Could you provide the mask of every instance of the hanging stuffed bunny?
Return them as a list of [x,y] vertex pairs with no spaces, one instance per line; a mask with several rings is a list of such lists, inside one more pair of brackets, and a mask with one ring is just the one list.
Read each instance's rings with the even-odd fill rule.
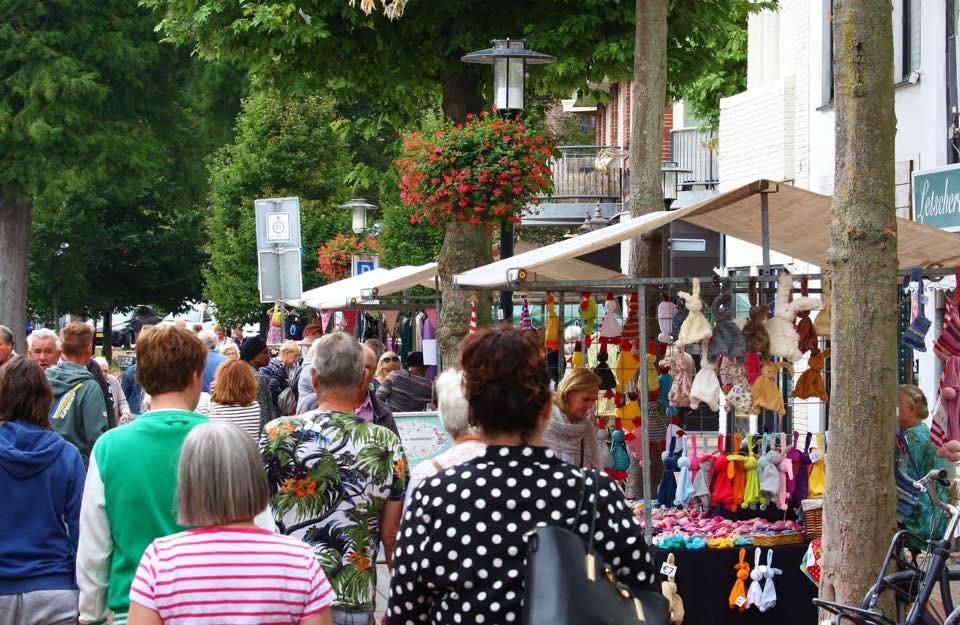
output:
[[583,336],[584,350],[588,350],[591,345],[594,328],[598,312],[597,302],[590,293],[585,292],[581,294],[581,300],[579,310],[579,314],[581,321]]
[[694,489],[691,474],[691,462],[688,453],[688,436],[682,436],[681,443],[683,454],[677,461],[677,465],[680,471],[674,504],[682,509],[687,507],[694,495]]
[[760,564],[761,560],[761,550],[758,546],[755,550],[754,567],[750,574],[751,583],[747,591],[746,596],[747,603],[746,608],[748,609],[759,604],[762,599],[762,589],[761,582],[765,577],[765,568]]
[[629,468],[630,462],[629,455],[627,451],[624,439],[625,433],[621,430],[614,430],[611,435],[611,452],[613,459],[613,465],[609,468],[618,473],[626,472]]
[[[701,402],[707,404],[712,411],[718,411],[721,394],[719,380],[716,369],[716,363],[712,363],[707,359],[701,358],[701,369],[696,375],[691,386],[690,393],[690,408],[694,409],[698,408]],[[706,340],[704,340],[703,347],[706,352]]]
[[717,362],[721,356],[726,356],[735,362],[743,360],[746,350],[746,343],[742,332],[734,321],[735,312],[731,305],[731,292],[728,284],[714,300],[711,306],[711,311],[714,323],[713,333],[709,343],[707,354],[708,361]]
[[726,397],[727,401],[728,407],[732,407],[736,415],[743,416],[749,415],[753,408],[753,403],[751,387],[747,380],[745,373],[744,365],[740,363],[732,363],[729,369],[729,373],[732,385],[730,390]]
[[808,498],[808,493],[809,475],[811,463],[810,449],[811,433],[807,432],[806,436],[805,451],[799,455],[799,467],[795,472],[795,480],[794,489],[791,495],[791,499],[795,505],[799,505],[803,500]]
[[741,438],[739,433],[735,433],[733,439],[734,440],[733,453],[727,455],[727,475],[730,480],[732,489],[732,497],[730,502],[727,506],[727,511],[734,512],[739,509],[744,500],[746,484],[746,474],[744,464],[747,458],[746,455],[741,454]]
[[818,336],[824,337],[830,340],[831,334],[832,312],[832,297],[831,293],[832,287],[832,273],[828,271],[824,275],[822,281],[822,290],[823,306],[814,321],[814,330]]
[[544,337],[544,345],[548,351],[559,351],[561,334],[560,329],[560,322],[555,307],[552,293],[547,293],[545,309],[546,315],[546,319]]
[[693,344],[708,339],[712,336],[712,330],[709,323],[703,313],[703,303],[700,297],[700,284],[697,278],[692,279],[692,293],[678,292],[678,296],[684,300],[686,309],[689,313],[687,317],[683,322],[676,340],[679,345]]
[[766,329],[770,339],[770,352],[773,356],[777,356],[793,362],[801,359],[803,354],[799,348],[799,336],[794,326],[794,321],[798,312],[802,310],[819,310],[823,304],[817,299],[809,297],[800,297],[790,302],[792,287],[792,278],[790,274],[783,273],[778,276],[778,282],[775,308],[773,317],[767,320]]
[[[729,507],[733,497],[731,480],[728,475],[728,465],[727,454],[725,448],[725,438],[723,434],[718,437],[718,448],[713,457],[713,461],[710,496],[710,502],[712,506],[720,506]],[[705,461],[701,459],[701,468]]]
[[639,298],[638,294],[634,292],[629,296],[626,319],[622,329],[620,342],[622,351],[628,351],[639,350]]
[[759,452],[757,456],[757,473],[760,507],[761,510],[765,510],[771,498],[766,497],[761,488],[761,484],[768,461],[767,458],[769,435],[765,432],[762,437],[762,443],[759,448]]
[[[766,454],[766,462],[761,474],[760,485],[760,491],[762,496],[771,501],[776,501],[780,494],[782,486],[781,471],[780,466],[784,458],[784,453],[772,447]],[[777,501],[778,507],[779,507],[779,501]]]
[[[809,310],[801,310],[797,312],[796,329],[799,337],[798,346],[799,350],[804,353],[810,352],[811,356],[818,354],[820,351],[818,338],[811,319]],[[800,279],[800,287],[801,297],[806,297],[809,295],[808,286],[808,276],[804,275]]]
[[604,305],[604,313],[601,321],[599,334],[601,338],[613,340],[619,339],[623,330],[621,322],[618,320],[619,310],[616,300],[612,293],[607,293]]
[[660,506],[671,507],[676,499],[677,487],[676,479],[674,472],[678,470],[677,460],[674,454],[674,450],[675,438],[671,438],[668,451],[662,452],[661,457],[663,462],[664,472],[657,490],[657,500]]
[[758,470],[758,461],[756,457],[753,453],[753,443],[752,434],[747,434],[747,447],[743,462],[743,466],[745,475],[745,482],[743,500],[740,507],[744,510],[755,506],[759,503],[766,505],[766,500],[762,499],[760,494]]
[[751,306],[748,319],[743,327],[742,333],[744,337],[747,352],[758,353],[763,360],[769,359],[770,350],[770,339],[765,326],[767,320],[769,316],[769,307],[765,305],[758,305],[756,279],[751,277],[749,283],[749,298]]
[[658,364],[668,367],[672,382],[668,395],[670,405],[676,408],[689,406],[690,401],[689,396],[690,389],[694,375],[694,364],[692,356],[686,353],[683,346],[678,346],[663,359]]
[[792,445],[787,448],[784,455],[791,464],[791,468],[785,486],[788,500],[794,501],[798,507],[800,502],[795,500],[793,496],[796,488],[796,481],[800,465],[800,460],[802,453],[798,446],[799,432],[794,431],[792,439]]
[[788,507],[789,489],[794,478],[793,463],[787,454],[786,439],[786,434],[781,432],[781,459],[777,466],[780,474],[779,489],[776,499],[777,508],[782,511],[786,511]]
[[762,593],[761,600],[756,604],[760,612],[766,612],[774,608],[777,602],[777,596],[775,584],[775,576],[784,574],[782,570],[773,567],[773,548],[767,550],[767,564],[764,571],[765,582]]
[[713,465],[714,461],[712,456],[705,456],[699,459],[699,468],[693,481],[694,497],[694,503],[701,509],[705,511],[709,509],[711,502],[711,491],[710,486],[713,475]]
[[[670,575],[661,585],[663,595],[666,599],[668,604],[671,625],[682,625],[685,616],[684,605],[682,599],[679,595],[674,575]],[[667,555],[667,563],[671,565],[675,565],[675,557],[673,553]]]
[[808,482],[808,497],[813,498],[819,498],[823,496],[825,489],[825,466],[823,440],[823,434],[819,432],[816,435],[816,446],[810,450],[811,467]]
[[750,567],[746,560],[746,550],[741,548],[739,554],[739,563],[735,565],[736,577],[735,583],[729,595],[729,607],[743,612],[747,609],[747,601],[745,581],[750,578]]
[[751,389],[753,400],[753,414],[759,415],[762,408],[774,411],[781,416],[786,413],[783,395],[777,385],[776,376],[778,369],[782,368],[793,374],[793,365],[788,362],[768,362],[763,365],[762,374],[754,383]]
[[794,390],[791,396],[802,399],[817,398],[823,401],[829,401],[829,396],[826,390],[822,374],[826,359],[831,355],[831,350],[827,349],[817,354],[811,355],[808,361],[808,369],[803,372],[796,381]]

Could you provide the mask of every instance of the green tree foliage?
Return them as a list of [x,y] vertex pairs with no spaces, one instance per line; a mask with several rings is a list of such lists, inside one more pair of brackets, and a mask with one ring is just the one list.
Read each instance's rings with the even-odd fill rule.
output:
[[413,211],[396,201],[389,203],[382,207],[382,223],[380,241],[384,250],[383,265],[390,268],[405,265],[416,265],[425,264],[436,260],[443,242],[443,230],[427,225],[411,224],[410,217]]
[[317,270],[317,248],[338,233],[348,231],[349,215],[337,206],[345,199],[347,192],[343,182],[350,169],[349,147],[336,129],[335,105],[329,100],[315,95],[286,99],[273,90],[263,89],[245,100],[237,121],[235,141],[219,151],[212,164],[207,225],[210,239],[208,248],[210,259],[204,271],[207,298],[216,305],[219,318],[231,326],[250,319],[263,312],[258,293],[254,200],[258,198],[296,196],[300,197],[303,282],[304,290],[323,284]]

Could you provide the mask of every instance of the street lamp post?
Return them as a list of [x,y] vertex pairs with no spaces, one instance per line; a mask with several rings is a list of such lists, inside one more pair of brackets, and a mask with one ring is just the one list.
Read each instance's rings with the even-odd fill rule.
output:
[[[468,53],[460,59],[465,63],[494,65],[494,107],[503,115],[520,114],[524,108],[524,88],[527,65],[552,63],[556,61],[556,57],[525,48],[525,39],[492,39],[493,47]],[[508,258],[513,255],[514,231],[512,224],[505,222],[501,222],[500,259]],[[512,291],[500,291],[500,309],[503,320],[512,320]]]
[[359,238],[367,228],[367,212],[379,209],[376,205],[369,203],[364,198],[353,198],[339,207],[350,210],[352,215],[352,229],[355,235]]

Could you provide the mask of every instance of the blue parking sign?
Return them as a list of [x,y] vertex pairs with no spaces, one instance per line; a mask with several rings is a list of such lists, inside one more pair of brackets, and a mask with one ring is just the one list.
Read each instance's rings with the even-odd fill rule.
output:
[[352,274],[354,276],[369,272],[379,268],[379,255],[356,255],[352,255]]

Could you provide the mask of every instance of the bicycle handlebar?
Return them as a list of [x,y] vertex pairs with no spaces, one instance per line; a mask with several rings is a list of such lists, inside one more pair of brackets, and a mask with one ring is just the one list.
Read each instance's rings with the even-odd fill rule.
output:
[[943,482],[947,480],[947,471],[943,469],[934,469],[927,473],[927,475],[914,483],[914,486],[928,493],[934,505],[947,513],[952,515],[956,510],[940,500],[939,495],[936,488],[928,488],[928,484],[932,482]]

